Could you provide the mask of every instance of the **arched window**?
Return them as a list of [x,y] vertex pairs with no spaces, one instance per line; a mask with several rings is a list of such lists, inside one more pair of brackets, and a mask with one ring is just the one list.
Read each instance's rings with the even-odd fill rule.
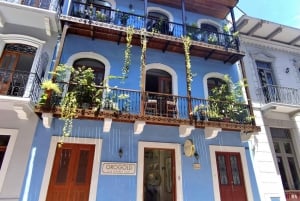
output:
[[150,31],[152,31],[164,34],[171,34],[169,30],[169,20],[168,16],[160,12],[154,11],[150,11],[152,12],[148,12],[147,30]]
[[37,48],[29,45],[14,43],[9,43],[5,45],[4,50],[0,59],[0,94],[18,96],[23,96],[28,79],[29,73],[31,70],[37,49]]
[[207,81],[208,94],[209,96],[212,95],[212,89],[216,88],[214,87],[219,87],[224,84],[225,84],[225,81],[219,78],[211,77],[213,78],[208,78]]
[[217,33],[218,32],[218,28],[210,24],[206,23],[202,23],[201,26],[201,30],[211,32],[216,32]]
[[95,80],[96,85],[98,85],[102,84],[103,80],[104,80],[105,66],[103,63],[95,59],[85,58],[81,58],[83,59],[78,59],[73,63],[74,68],[82,67],[84,66],[88,68],[89,67],[93,69],[94,70]]
[[162,70],[156,69],[151,69],[146,72],[146,83],[145,87],[146,91],[162,93],[168,94],[172,94],[172,79],[171,75],[167,72]]

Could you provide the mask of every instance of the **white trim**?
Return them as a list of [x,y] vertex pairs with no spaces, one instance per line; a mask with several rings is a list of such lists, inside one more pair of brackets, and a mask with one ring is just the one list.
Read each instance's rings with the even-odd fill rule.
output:
[[220,195],[219,182],[218,175],[215,152],[219,151],[220,152],[236,152],[240,153],[242,166],[243,174],[244,178],[245,188],[247,199],[249,201],[254,201],[253,196],[250,180],[249,172],[247,164],[245,149],[244,147],[238,147],[210,145],[209,147],[210,151],[211,164],[212,172],[213,183],[214,195],[214,200],[217,201],[221,201]]
[[218,78],[222,80],[224,80],[224,74],[222,74],[218,72],[210,72],[212,73],[208,73],[203,77],[203,81],[204,93],[206,100],[208,97],[208,92],[207,79],[212,78]]
[[179,144],[166,143],[148,142],[139,142],[138,147],[138,165],[137,186],[137,199],[135,200],[143,200],[143,191],[144,183],[143,185],[144,164],[144,149],[147,148],[168,149],[173,149],[175,152],[175,167],[176,177],[175,175],[176,181],[176,195],[177,201],[183,201],[182,181],[182,177],[181,172],[182,174],[181,161],[181,145]]
[[2,189],[5,178],[8,168],[10,160],[11,159],[15,144],[17,136],[19,131],[16,129],[4,129],[0,128],[0,135],[8,135],[10,136],[9,140],[5,153],[2,164],[0,172],[0,191],[1,193]]
[[[87,144],[94,144],[95,146],[95,151],[94,155],[92,171],[90,188],[89,197],[89,201],[95,201],[96,199],[97,191],[97,187],[99,175],[100,160],[102,144],[102,139],[80,138],[69,137],[64,139],[65,144],[66,143]],[[55,155],[57,144],[60,140],[60,137],[54,135],[51,139],[46,165],[40,193],[39,198],[39,200],[46,200],[47,193],[50,180],[51,173]]]
[[69,57],[66,63],[67,66],[73,66],[73,65],[76,60],[84,58],[93,59],[100,61],[105,65],[105,70],[104,79],[106,79],[108,83],[110,81],[107,79],[110,74],[110,72],[111,66],[109,61],[103,56],[99,54],[92,52],[78,52]]
[[178,80],[177,73],[170,67],[166,65],[159,63],[153,63],[146,65],[146,69],[145,67],[146,73],[149,70],[153,69],[157,69],[168,72],[171,75],[172,79],[172,94],[174,95],[178,95]]

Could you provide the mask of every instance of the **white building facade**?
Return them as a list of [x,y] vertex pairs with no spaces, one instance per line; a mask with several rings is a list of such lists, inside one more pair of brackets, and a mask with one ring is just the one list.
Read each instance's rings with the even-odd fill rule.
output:
[[299,146],[300,138],[300,95],[299,91],[300,83],[300,30],[282,25],[247,16],[243,16],[238,20],[237,27],[240,38],[241,48],[246,54],[241,65],[245,66],[245,72],[249,86],[249,91],[254,112],[256,124],[261,127],[260,135],[254,135],[250,141],[255,172],[258,184],[258,187],[261,200],[269,201],[272,200],[300,200],[300,168],[299,170],[300,152]]

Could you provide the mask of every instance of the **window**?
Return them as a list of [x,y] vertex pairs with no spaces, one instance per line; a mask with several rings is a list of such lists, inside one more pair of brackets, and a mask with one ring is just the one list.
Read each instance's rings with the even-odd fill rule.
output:
[[93,59],[85,58],[81,58],[83,59],[79,59],[74,62],[73,66],[76,68],[85,66],[85,67],[89,68],[89,67],[93,69],[94,70],[95,80],[96,85],[101,85],[104,79],[105,67],[105,65],[101,62],[97,60]]
[[1,169],[4,158],[7,147],[10,137],[9,135],[0,135],[0,171]]
[[161,13],[157,12],[149,12],[148,15],[147,29],[148,31],[152,31],[164,34],[172,34],[170,33],[169,32],[169,20],[167,16]]
[[212,89],[216,87],[220,87],[221,85],[225,84],[225,81],[219,78],[214,78],[215,77],[211,78],[208,78],[207,80],[208,94],[209,96],[212,95]]
[[22,96],[25,90],[29,75],[33,62],[36,52],[37,48],[27,45],[15,43],[9,43],[11,44],[6,44],[2,55],[0,59],[0,83],[1,87],[0,90],[0,94],[7,95],[18,96]]
[[275,128],[271,128],[271,134],[273,141],[274,150],[276,155],[277,162],[281,177],[283,186],[285,190],[300,190],[300,174],[298,164],[293,145],[290,132],[288,129]]
[[277,91],[276,88],[274,88],[275,83],[273,78],[271,64],[270,62],[266,62],[260,61],[257,60],[256,62],[258,74],[264,97],[264,98],[267,103],[270,102],[275,102],[279,100],[279,97],[276,91]]

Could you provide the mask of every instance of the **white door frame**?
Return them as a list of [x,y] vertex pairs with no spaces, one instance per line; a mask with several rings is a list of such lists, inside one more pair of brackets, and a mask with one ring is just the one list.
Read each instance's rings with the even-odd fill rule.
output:
[[214,195],[215,201],[221,201],[220,195],[219,182],[217,167],[216,157],[215,152],[236,152],[240,153],[242,169],[243,173],[245,189],[247,198],[248,201],[254,201],[252,191],[247,163],[245,149],[244,147],[221,146],[217,145],[211,145],[209,146],[210,152],[211,163],[212,173],[213,183]]
[[[89,196],[89,201],[96,201],[97,187],[99,175],[100,161],[102,143],[102,139],[82,138],[66,137],[68,138],[64,138],[64,143],[83,144],[94,144],[95,146],[95,150],[92,169],[91,180]],[[54,136],[51,139],[46,165],[40,193],[39,200],[46,200],[51,174],[56,151],[57,143],[60,142],[61,138],[62,137]]]
[[182,174],[181,163],[181,145],[179,144],[168,143],[148,142],[139,142],[138,147],[138,165],[137,186],[137,199],[135,200],[142,201],[143,199],[143,191],[144,183],[143,185],[144,164],[144,149],[146,148],[161,149],[173,149],[175,152],[175,170],[176,177],[175,175],[176,181],[176,195],[177,201],[183,201],[182,182],[182,177],[181,172]]

